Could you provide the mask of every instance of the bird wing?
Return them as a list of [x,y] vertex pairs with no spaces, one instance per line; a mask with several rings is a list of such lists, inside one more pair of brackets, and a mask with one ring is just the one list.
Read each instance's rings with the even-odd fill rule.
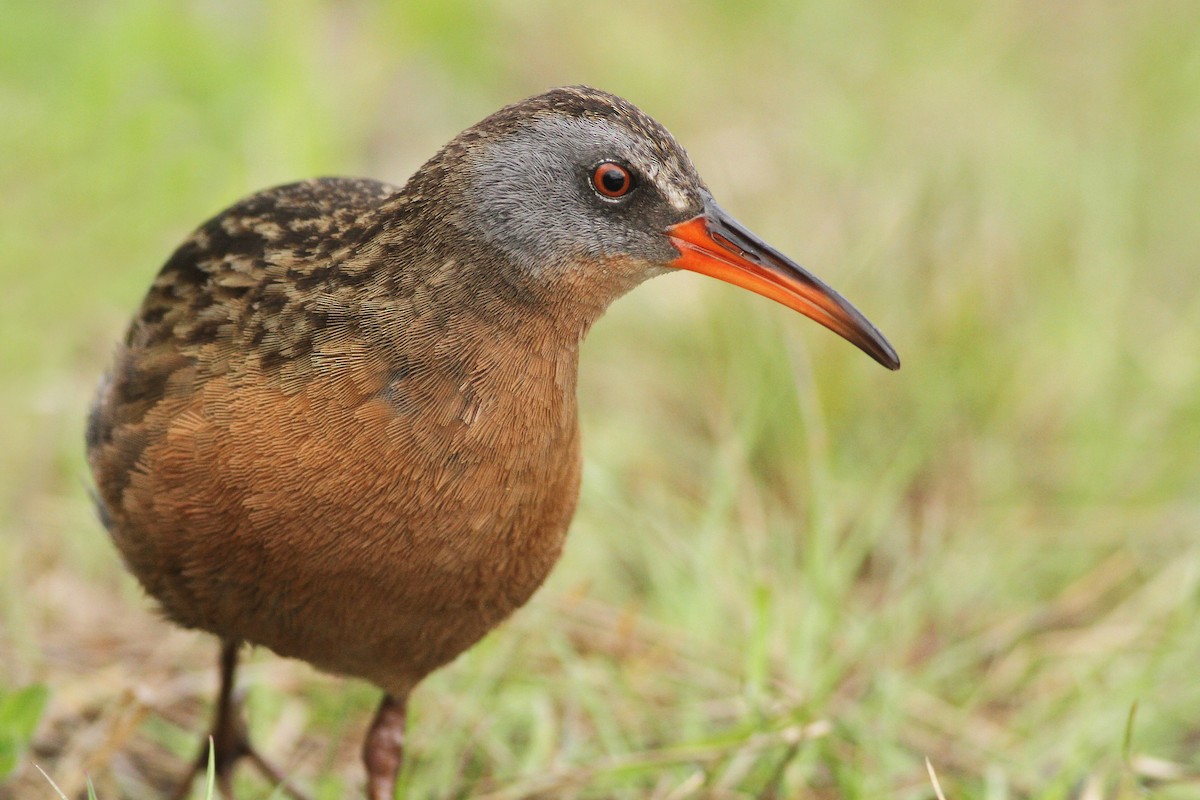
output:
[[[113,369],[103,378],[89,416],[87,431],[88,458],[96,477],[100,514],[109,526],[123,490],[145,447],[158,434],[143,427],[147,414],[160,403],[186,400],[204,379],[223,368],[221,354],[245,336],[267,357],[284,357],[303,342],[299,329],[276,314],[286,303],[279,285],[304,287],[306,280],[314,280],[370,233],[374,209],[399,190],[394,186],[367,179],[319,178],[276,187],[248,196],[206,222],[178,247],[159,272],[117,352]],[[204,376],[196,374],[202,361]]]

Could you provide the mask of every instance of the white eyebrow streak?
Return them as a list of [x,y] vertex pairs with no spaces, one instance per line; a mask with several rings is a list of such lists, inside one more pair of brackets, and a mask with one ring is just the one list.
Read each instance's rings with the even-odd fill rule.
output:
[[681,211],[688,207],[688,200],[687,196],[671,183],[659,184],[664,195],[672,207]]
[[687,194],[678,187],[671,179],[670,172],[657,157],[651,156],[647,161],[644,168],[646,178],[654,185],[673,208],[681,211],[687,208],[689,203]]

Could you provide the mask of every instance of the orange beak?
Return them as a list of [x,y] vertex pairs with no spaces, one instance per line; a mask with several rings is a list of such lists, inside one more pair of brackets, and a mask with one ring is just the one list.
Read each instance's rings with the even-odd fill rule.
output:
[[774,300],[807,316],[851,342],[889,370],[899,369],[900,361],[895,351],[879,331],[851,304],[819,279],[750,232],[722,209],[705,192],[704,197],[704,213],[667,229],[668,236],[680,254],[669,266],[698,272],[741,287]]

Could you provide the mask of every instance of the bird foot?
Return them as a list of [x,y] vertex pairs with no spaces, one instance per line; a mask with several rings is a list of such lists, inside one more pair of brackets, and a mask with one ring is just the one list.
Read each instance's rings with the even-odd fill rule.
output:
[[227,740],[218,745],[215,732],[208,737],[208,741],[173,795],[171,800],[185,800],[189,795],[193,783],[197,775],[207,774],[210,749],[212,753],[216,785],[221,796],[227,800],[233,800],[232,776],[234,763],[245,757],[263,776],[266,780],[281,790],[283,794],[295,800],[311,800],[308,794],[294,785],[288,778],[268,761],[244,737],[231,741]]
[[309,796],[297,787],[281,772],[262,756],[250,742],[242,710],[242,697],[233,691],[238,643],[224,643],[221,654],[221,684],[213,727],[191,768],[172,797],[172,800],[186,800],[197,775],[207,773],[211,753],[217,787],[224,800],[233,800],[232,774],[235,763],[244,757],[271,783],[294,800],[310,800]]

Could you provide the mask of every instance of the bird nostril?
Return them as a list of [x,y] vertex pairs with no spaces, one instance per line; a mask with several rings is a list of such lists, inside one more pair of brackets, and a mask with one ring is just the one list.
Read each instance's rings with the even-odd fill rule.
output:
[[726,249],[747,260],[757,263],[761,263],[761,259],[758,254],[744,249],[723,234],[715,230],[710,230],[710,237],[717,243]]

